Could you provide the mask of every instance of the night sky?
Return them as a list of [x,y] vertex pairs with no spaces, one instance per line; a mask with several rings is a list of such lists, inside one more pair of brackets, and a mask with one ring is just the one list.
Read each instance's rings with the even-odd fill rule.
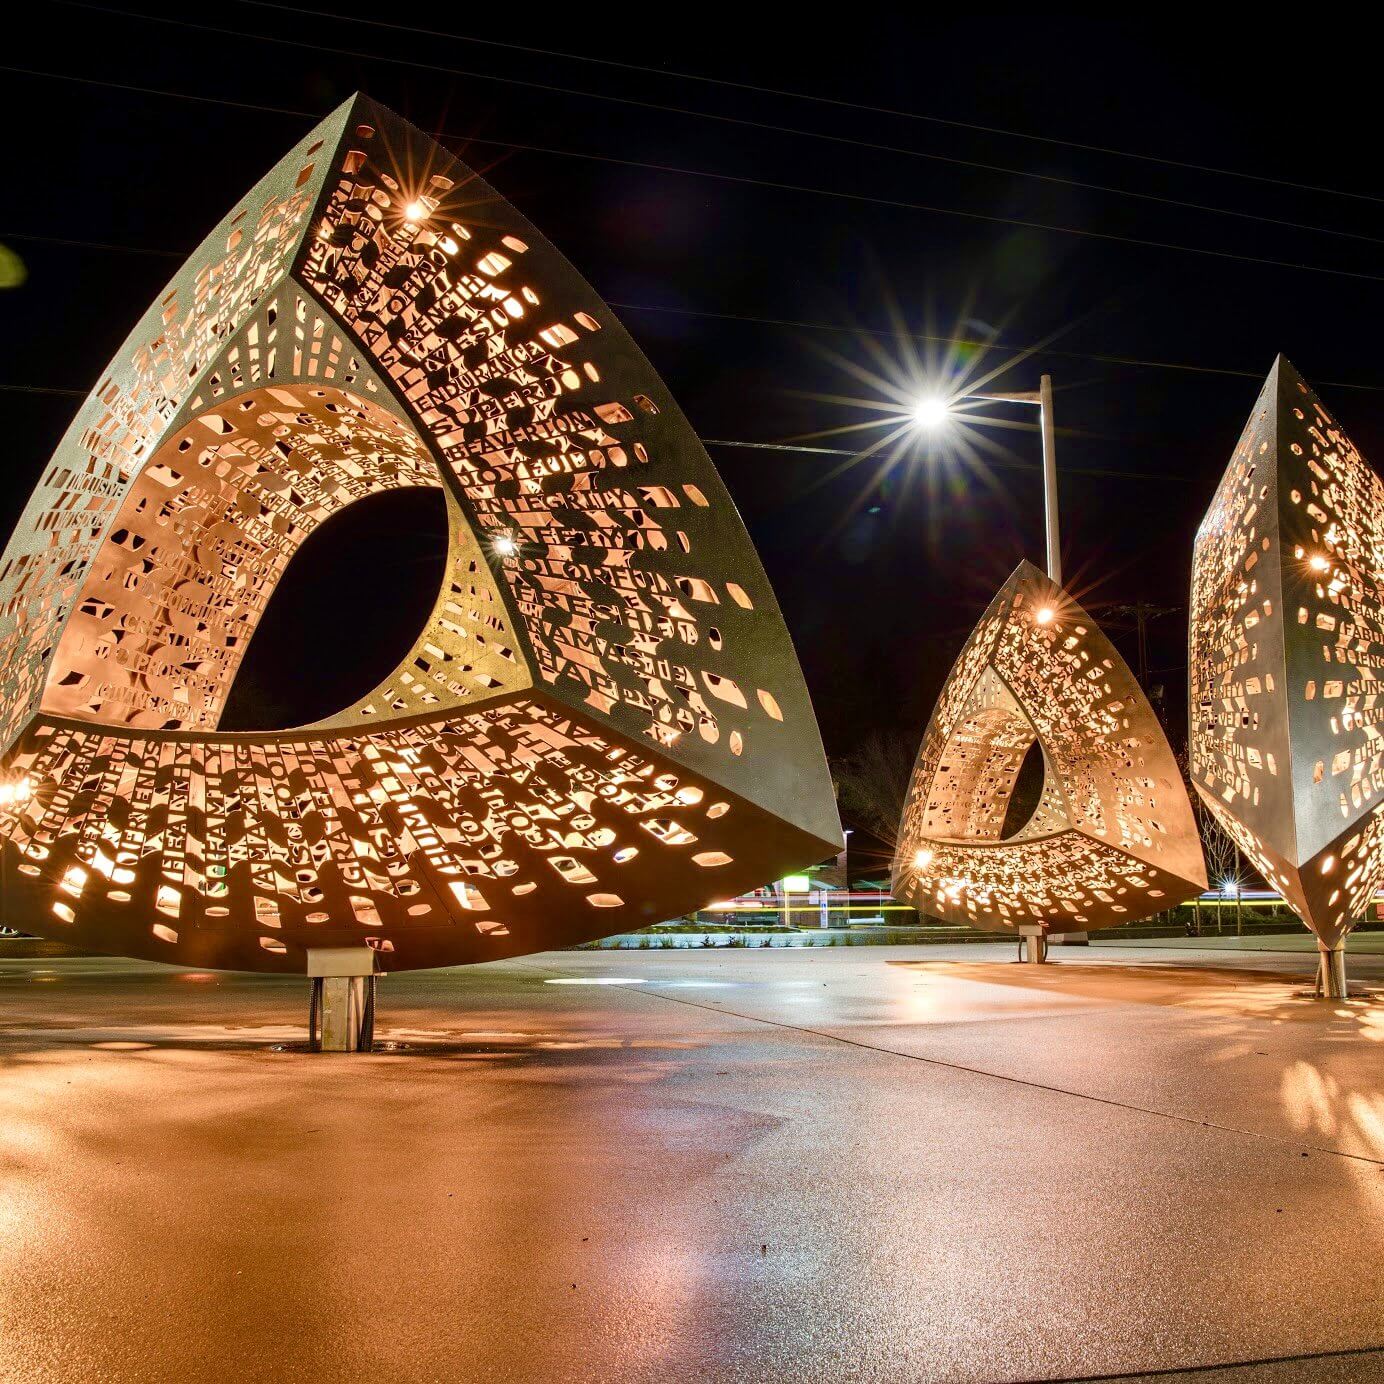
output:
[[[1137,600],[1177,609],[1150,624],[1149,685],[1163,687],[1174,746],[1185,737],[1185,609],[1192,536],[1276,351],[1292,358],[1369,457],[1384,456],[1384,347],[1375,324],[1384,298],[1384,194],[1377,185],[1378,80],[1369,44],[1344,53],[1303,24],[1216,31],[988,10],[974,18],[782,10],[762,29],[737,10],[579,9],[583,18],[541,20],[543,7],[341,6],[336,17],[232,0],[214,7],[145,8],[178,24],[86,5],[39,4],[5,46],[7,189],[0,236],[28,277],[0,293],[0,403],[6,423],[2,512],[7,533],[79,400],[183,256],[319,116],[360,88],[436,134],[532,219],[622,316],[704,439],[867,447],[882,431],[832,433],[873,415],[840,399],[880,397],[860,368],[912,385],[948,348],[889,336],[899,331],[994,341],[984,367],[1015,363],[988,388],[1036,389],[1040,370],[1054,375],[1066,583],[1098,615]],[[987,471],[934,444],[915,443],[894,461],[709,445],[767,567],[799,650],[830,754],[841,755],[874,730],[918,739],[950,662],[997,587],[1022,557],[1043,560],[1037,433],[1010,429],[985,434],[1001,446]],[[443,516],[437,495],[404,493],[363,502],[328,523],[296,557],[249,653],[227,724],[287,724],[330,712],[365,690],[408,648],[441,580]],[[303,645],[346,622],[373,657],[342,666]],[[688,79],[680,73],[829,98],[824,102]],[[457,37],[349,22],[368,14]],[[548,57],[473,40],[554,49]],[[1132,665],[1133,636],[1112,631]],[[1038,221],[1085,235],[1011,224]]]

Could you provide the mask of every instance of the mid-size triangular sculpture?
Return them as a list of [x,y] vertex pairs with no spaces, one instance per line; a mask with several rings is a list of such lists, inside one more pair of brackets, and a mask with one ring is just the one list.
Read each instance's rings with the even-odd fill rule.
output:
[[[209,966],[302,972],[308,948],[374,948],[384,969],[487,960],[647,925],[764,882],[840,849],[839,826],[815,717],[772,591],[729,497],[689,424],[615,316],[552,246],[482,180],[399,117],[357,96],[312,131],[204,242],[121,347],[47,466],[0,566],[0,790],[4,923],[103,951]],[[313,527],[357,498],[392,486],[442,486],[452,523],[447,577],[428,624],[395,674],[353,706],[318,725],[262,735],[217,732],[225,697],[266,602],[293,553]],[[351,611],[301,654],[305,678],[325,661],[351,659]]]
[[[986,930],[1085,931],[1127,922],[1161,911],[1207,887],[1204,864],[1189,798],[1162,728],[1126,664],[1078,602],[1026,561],[1005,582],[954,664],[924,736],[901,822],[893,871],[893,895],[928,915]],[[1045,779],[1035,808],[1024,823],[1007,823],[1021,768],[1035,741],[1041,750]]]
[[1200,528],[1195,545],[1189,639],[1191,774],[1195,787],[1246,856],[1319,938],[1325,993],[1344,995],[1344,939],[1384,879],[1384,741],[1379,733],[1384,701],[1384,486],[1290,363],[1280,356],[1271,371]]

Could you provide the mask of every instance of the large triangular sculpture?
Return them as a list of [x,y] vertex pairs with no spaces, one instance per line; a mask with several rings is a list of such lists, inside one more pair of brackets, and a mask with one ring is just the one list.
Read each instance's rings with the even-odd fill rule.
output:
[[[928,915],[986,930],[1084,931],[1128,922],[1160,911],[1206,888],[1204,863],[1187,792],[1161,726],[1125,663],[1078,602],[1026,561],[1004,583],[951,669],[923,740],[901,822],[893,871],[893,895]],[[1009,822],[1021,768],[1035,741],[1043,755],[1043,785],[1027,821]]]
[[[0,807],[4,923],[104,951],[205,966],[302,972],[308,947],[373,947],[384,969],[487,960],[644,926],[762,883],[838,850],[841,836],[820,739],[800,671],[771,589],[731,501],[687,421],[613,314],[557,251],[483,181],[402,119],[358,96],[313,130],[203,243],[118,352],[49,463],[0,565]],[[452,522],[447,577],[429,621],[399,669],[372,693],[324,723],[277,733],[221,734],[216,725],[239,662],[277,580],[305,535],[346,504],[385,487],[442,486]],[[351,658],[349,610],[301,658],[305,678],[325,660]]]
[[1314,932],[1343,986],[1342,942],[1384,878],[1384,741],[1379,733],[1384,699],[1384,486],[1290,363],[1280,357],[1272,369],[1199,530],[1194,553],[1189,641],[1191,774],[1195,787],[1246,856]]

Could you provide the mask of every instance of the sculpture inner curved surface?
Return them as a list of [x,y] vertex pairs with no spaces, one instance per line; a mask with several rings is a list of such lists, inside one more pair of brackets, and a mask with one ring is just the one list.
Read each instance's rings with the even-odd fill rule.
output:
[[[1158,912],[1206,887],[1204,865],[1189,801],[1165,734],[1127,666],[1080,605],[1027,561],[1009,577],[957,658],[925,734],[901,821],[893,873],[894,896],[933,916],[987,930],[1033,925],[1055,932],[1101,928]],[[1006,837],[1004,828],[1025,755],[1036,741],[1043,755],[1044,781],[1037,805],[1024,823]]]
[[1378,729],[1384,710],[1384,485],[1290,363],[1280,356],[1272,369],[1199,530],[1194,551],[1189,652],[1191,773],[1195,788],[1247,857],[1329,949],[1339,945],[1384,880],[1384,747]]
[[89,568],[55,653],[41,704],[42,711],[159,730],[214,729],[237,669],[267,600],[297,547],[317,525],[350,502],[382,489],[441,483],[426,448],[403,419],[368,400],[334,388],[289,385],[232,395],[169,433],[130,487]]
[[[207,239],[126,341],[56,451],[0,564],[0,812],[5,923],[97,949],[207,966],[302,971],[307,947],[373,946],[384,969],[487,960],[646,925],[761,883],[839,849],[839,825],[811,706],[775,599],[733,505],[684,416],[610,311],[549,243],[482,180],[397,116],[357,96],[305,138]],[[451,533],[446,582],[408,657],[373,693],[317,725],[272,733],[218,733],[223,702],[270,594],[296,548],[318,523],[361,496],[406,484],[444,487]],[[350,657],[349,611],[303,656],[306,677],[322,659]]]

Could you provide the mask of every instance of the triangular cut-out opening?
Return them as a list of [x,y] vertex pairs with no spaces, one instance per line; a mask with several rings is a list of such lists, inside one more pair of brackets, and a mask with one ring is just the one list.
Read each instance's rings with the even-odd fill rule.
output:
[[1001,840],[1009,840],[1018,836],[1029,824],[1042,802],[1046,778],[1046,761],[1041,745],[1035,736],[1026,751],[1014,778],[1000,833]]
[[276,730],[325,719],[369,692],[397,667],[428,620],[446,571],[448,533],[445,501],[440,488],[410,488],[371,495],[346,507],[315,530],[294,554],[268,603],[227,698],[219,729],[234,731]]

